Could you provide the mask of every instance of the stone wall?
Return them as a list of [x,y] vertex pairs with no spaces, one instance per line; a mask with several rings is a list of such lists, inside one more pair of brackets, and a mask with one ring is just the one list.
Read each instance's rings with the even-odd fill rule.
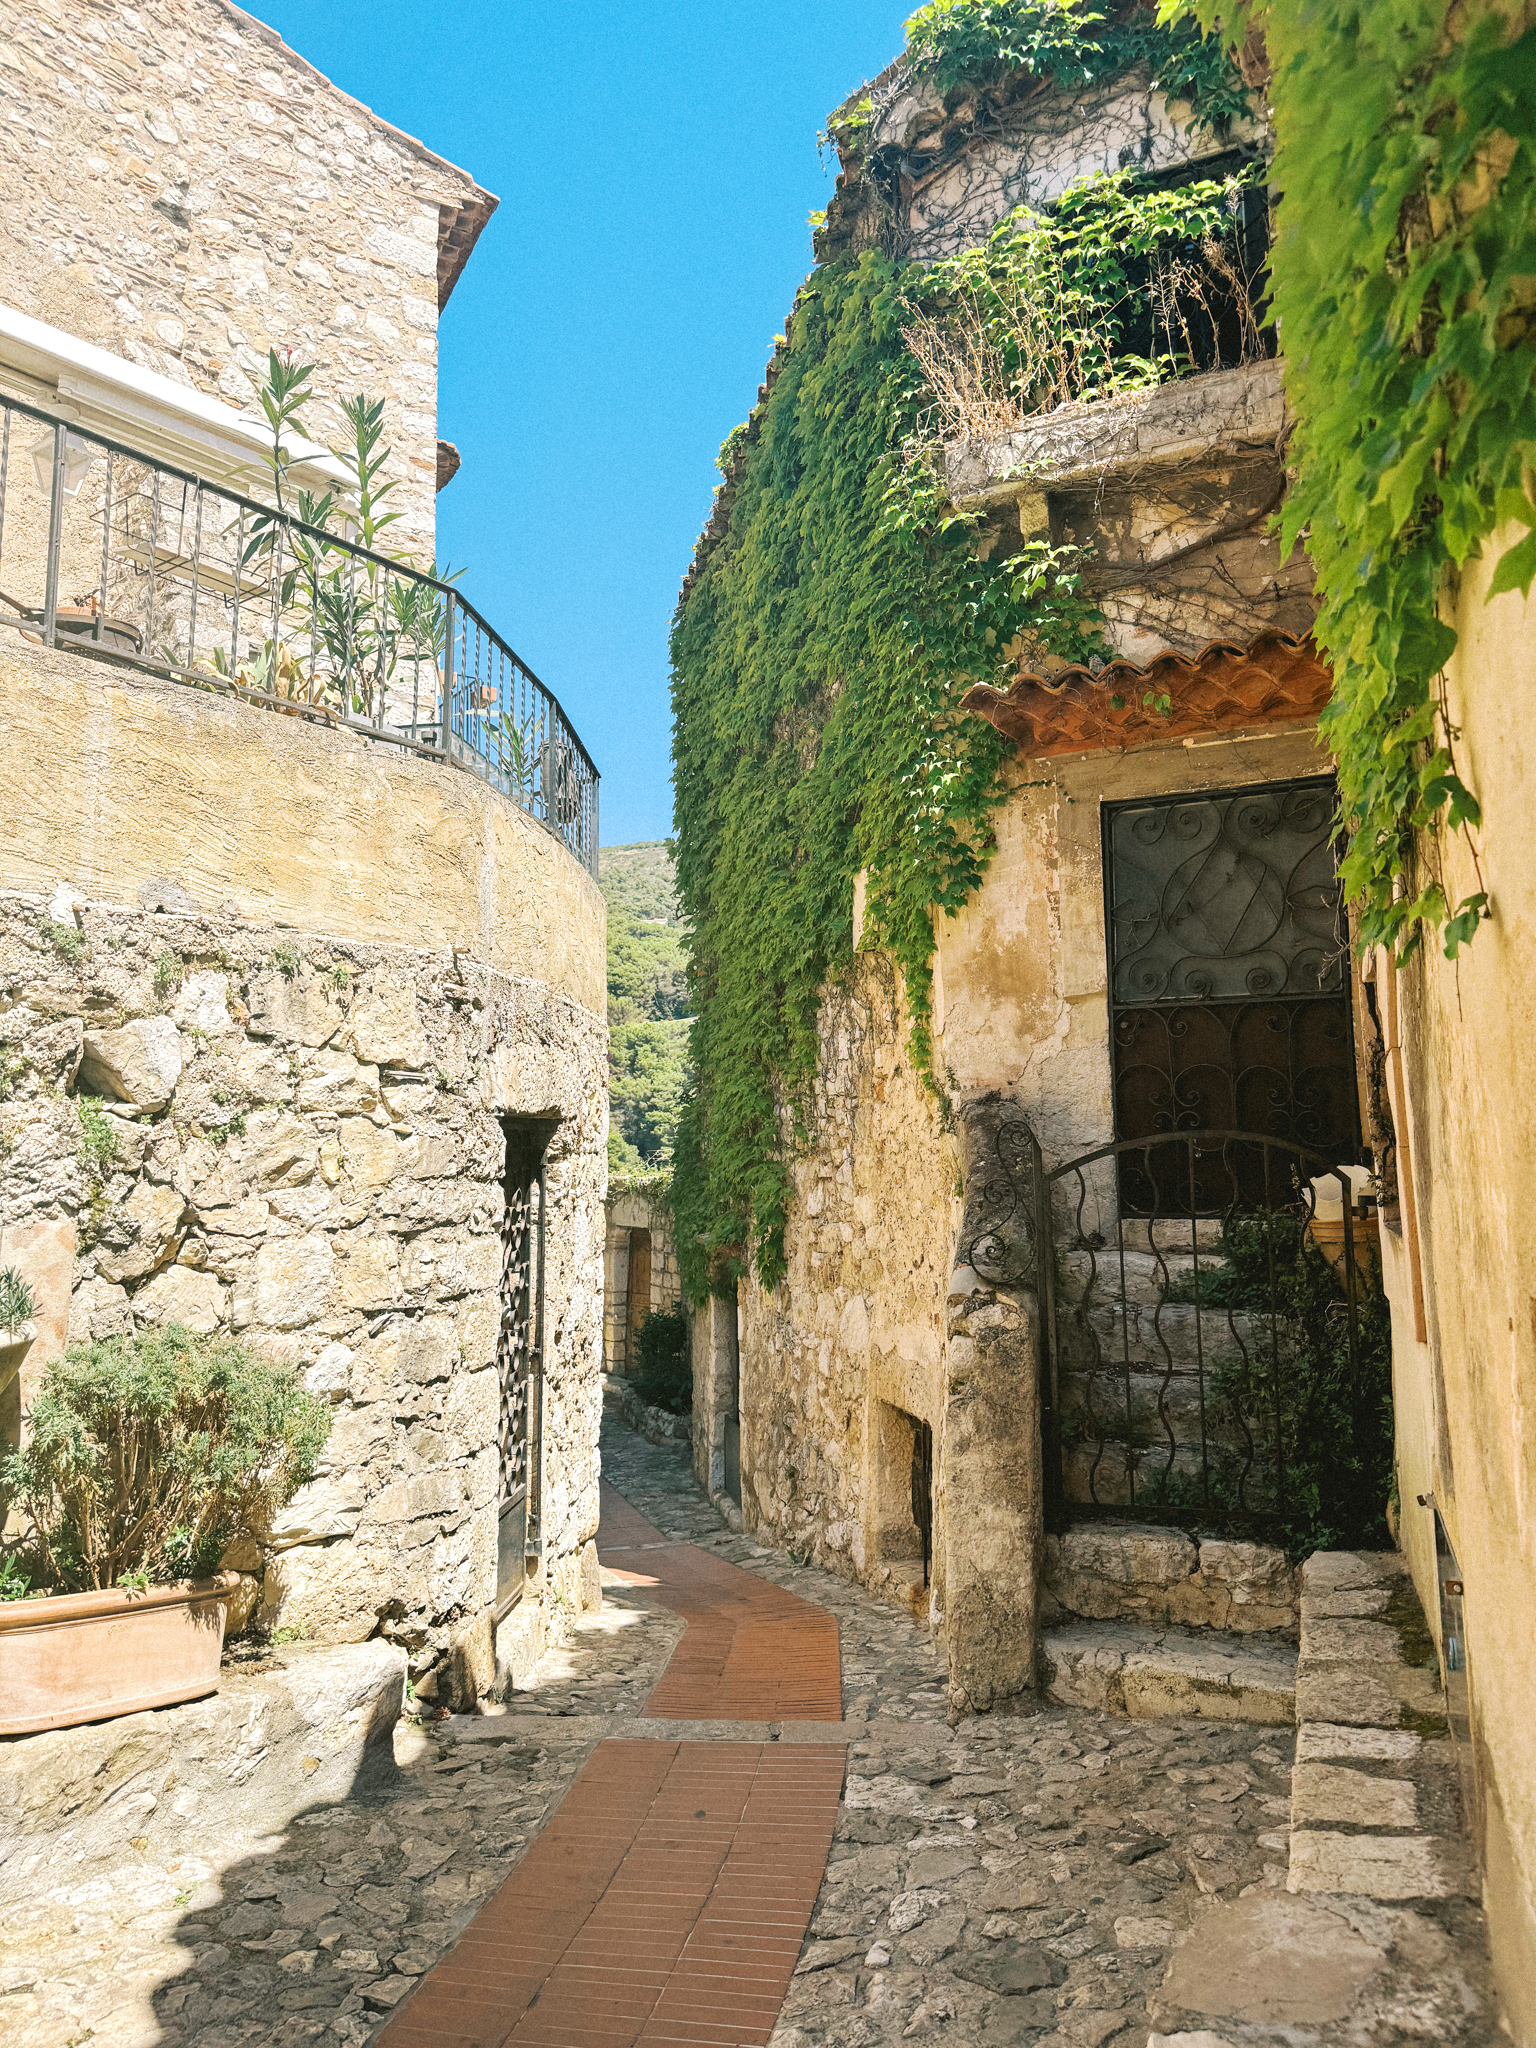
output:
[[28,1354],[18,1389],[24,1402],[62,1334],[88,1341],[181,1323],[196,1331],[226,1330],[297,1366],[335,1412],[320,1477],[300,1494],[263,1543],[230,1560],[259,1581],[256,1617],[319,1639],[357,1640],[383,1630],[424,1666],[495,1598],[502,1114],[560,1117],[548,1158],[543,1586],[580,1598],[583,1549],[596,1532],[605,1048],[602,1021],[564,995],[452,952],[317,937],[264,924],[69,900],[0,897],[0,1154],[0,1261],[18,1264],[42,1294],[43,1335]]
[[[607,1202],[604,1261],[605,1272],[603,1350],[605,1372],[623,1375],[634,1369],[635,1361],[630,1357],[632,1332],[645,1313],[676,1310],[681,1297],[681,1281],[671,1209],[662,1195],[623,1188]],[[649,1234],[648,1304],[642,1313],[640,1302],[631,1303],[631,1232],[639,1230]]]
[[909,1546],[882,1536],[876,1490],[883,1409],[926,1423],[940,1439],[943,1413],[944,1312],[958,1214],[956,1149],[905,1053],[905,1016],[890,962],[874,956],[860,959],[846,983],[827,992],[820,1019],[821,1053],[810,1114],[811,1148],[793,1164],[793,1191],[785,1240],[788,1272],[772,1290],[741,1286],[741,1415],[742,1505],[747,1527],[911,1604],[926,1618],[943,1616],[943,1586],[924,1589]]
[[1299,1575],[1278,1547],[1222,1538],[1198,1538],[1169,1526],[1098,1522],[1046,1536],[1042,1577],[1053,1618],[1122,1619],[1147,1624],[1213,1628],[1240,1633],[1295,1631],[1299,1624]]
[[360,389],[386,401],[386,436],[401,483],[392,546],[432,560],[436,479],[439,241],[466,208],[478,218],[492,203],[470,179],[331,85],[260,23],[221,0],[26,0],[0,0],[0,116],[8,141],[0,166],[0,293],[21,311],[244,408],[274,346],[314,363],[317,402],[306,417],[314,439],[341,438],[340,401]]
[[453,950],[558,991],[595,1016],[605,1012],[606,909],[595,880],[544,826],[474,775],[361,736],[127,670],[110,669],[61,648],[47,651],[5,634],[0,637],[0,691],[5,707],[6,795],[0,810],[0,888],[50,896],[61,883],[88,898],[189,914],[219,914],[319,935],[342,931],[361,940]]
[[1071,185],[1090,175],[1128,169],[1155,173],[1264,139],[1258,119],[1238,118],[1220,137],[1195,123],[1189,103],[1165,99],[1140,66],[1101,86],[1079,91],[1048,89],[1024,74],[984,93],[961,88],[942,95],[932,81],[899,62],[853,98],[872,110],[854,145],[839,152],[845,171],[817,247],[822,258],[874,245],[881,238],[884,211],[865,166],[878,152],[898,168],[900,190],[895,221],[885,230],[905,259],[931,263],[976,245],[1015,207],[1046,207]]

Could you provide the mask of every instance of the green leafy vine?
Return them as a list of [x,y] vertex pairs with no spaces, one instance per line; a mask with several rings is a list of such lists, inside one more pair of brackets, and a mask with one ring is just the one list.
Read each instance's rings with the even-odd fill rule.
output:
[[1249,95],[1218,38],[1209,38],[1190,21],[1159,22],[1150,11],[1137,8],[1111,15],[1077,0],[929,0],[906,23],[906,53],[918,70],[929,73],[941,92],[1016,70],[1051,79],[1067,89],[1109,82],[1140,62],[1149,66],[1153,84],[1169,98],[1190,101],[1196,120],[1221,129],[1248,111]]
[[1220,239],[1241,181],[1202,181],[1172,193],[1116,173],[1082,181],[1048,214],[1019,209],[981,247],[923,271],[875,254],[823,266],[803,290],[767,399],[722,448],[729,510],[680,607],[673,642],[679,894],[690,918],[693,1087],[675,1151],[679,1241],[689,1288],[702,1292],[712,1247],[752,1245],[765,1283],[782,1269],[789,1157],[805,1135],[806,1088],[816,1068],[821,991],[851,963],[853,877],[867,870],[863,944],[888,950],[903,972],[912,1063],[936,1095],[930,1007],[935,915],[955,913],[977,890],[989,858],[1005,743],[988,724],[958,714],[958,700],[975,680],[1008,681],[1020,653],[1078,659],[1107,651],[1079,576],[1081,556],[1037,534],[983,560],[974,517],[951,508],[937,442],[968,427],[938,396],[942,356],[959,323],[956,360],[984,363],[1012,417],[1177,372],[1177,347],[1148,354],[1144,258]]
[[1527,487],[1536,431],[1536,38],[1496,10],[1451,15],[1439,0],[1268,0],[1165,0],[1165,16],[1188,16],[1238,42],[1261,27],[1268,50],[1278,208],[1271,277],[1296,428],[1288,453],[1296,475],[1281,515],[1283,543],[1305,539],[1323,604],[1315,632],[1332,659],[1335,689],[1321,726],[1338,762],[1346,889],[1359,908],[1361,943],[1391,943],[1405,956],[1435,927],[1452,959],[1490,909],[1482,886],[1451,908],[1431,853],[1441,832],[1472,834],[1481,822],[1477,799],[1460,777],[1439,679],[1457,639],[1445,615],[1452,576],[1512,521],[1530,529],[1497,563],[1491,592],[1529,588],[1536,571],[1536,504]]
[[[912,313],[897,266],[875,253],[821,269],[802,292],[779,374],[738,457],[729,523],[681,605],[673,636],[678,889],[690,919],[695,1087],[679,1128],[675,1182],[679,1242],[690,1292],[703,1293],[712,1248],[752,1242],[765,1284],[779,1274],[789,1185],[786,1154],[802,1134],[806,1085],[816,1066],[822,987],[851,963],[853,878],[868,870],[865,943],[888,947],[905,973],[915,1063],[928,1071],[933,911],[954,911],[973,893],[987,861],[1004,744],[991,728],[956,711],[970,681],[1001,675],[1004,648],[1024,629],[1068,657],[1097,649],[1096,612],[1077,586],[1075,554],[1038,540],[999,563],[977,557],[972,520],[953,515],[930,460],[900,453],[915,431],[925,394],[903,333]],[[795,1128],[780,1130],[781,1102]]]

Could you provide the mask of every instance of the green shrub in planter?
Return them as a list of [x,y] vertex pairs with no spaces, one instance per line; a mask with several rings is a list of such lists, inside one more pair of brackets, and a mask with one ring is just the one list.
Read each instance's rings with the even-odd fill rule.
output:
[[273,1362],[225,1336],[200,1336],[173,1325],[162,1333],[76,1346],[48,1367],[31,1409],[32,1438],[25,1448],[0,1460],[0,1489],[32,1525],[20,1555],[33,1584],[60,1593],[167,1583],[210,1575],[230,1541],[258,1534],[313,1474],[330,1429],[330,1407],[303,1391],[294,1368]]
[[672,1311],[651,1311],[637,1333],[637,1369],[633,1376],[637,1391],[647,1403],[678,1415],[690,1412],[692,1404],[692,1374],[689,1318],[681,1307]]

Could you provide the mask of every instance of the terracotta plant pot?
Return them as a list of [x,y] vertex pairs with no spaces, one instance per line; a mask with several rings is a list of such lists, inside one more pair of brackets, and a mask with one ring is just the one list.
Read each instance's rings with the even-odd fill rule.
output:
[[[1312,1241],[1323,1253],[1341,1280],[1345,1278],[1345,1227],[1340,1217],[1316,1217],[1309,1222],[1308,1229]],[[1352,1242],[1356,1266],[1363,1273],[1369,1273],[1372,1259],[1380,1260],[1379,1220],[1373,1216],[1352,1219]]]
[[238,1583],[238,1574],[224,1573],[210,1580],[155,1587],[141,1593],[120,1589],[0,1603],[0,1737],[112,1718],[217,1692],[227,1601]]
[[30,1322],[14,1332],[0,1331],[0,1394],[4,1393],[19,1375],[27,1353],[35,1339],[35,1327]]

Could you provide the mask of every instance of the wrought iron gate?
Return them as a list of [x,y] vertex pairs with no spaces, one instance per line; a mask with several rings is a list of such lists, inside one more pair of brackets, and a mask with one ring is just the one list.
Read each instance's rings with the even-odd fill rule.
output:
[[546,1194],[543,1160],[546,1128],[507,1118],[499,1330],[496,1357],[499,1388],[499,1439],[497,1615],[507,1611],[524,1587],[526,1558],[542,1553],[540,1506]]
[[1335,1157],[1266,1133],[1191,1130],[1115,1141],[1038,1176],[1035,1211],[1046,1237],[1041,1275],[1047,1506],[1055,1528],[1099,1513],[1163,1521],[1280,1522],[1296,1509],[1292,1469],[1322,1417],[1359,1404],[1362,1440],[1376,1425],[1387,1342],[1369,1201]]

